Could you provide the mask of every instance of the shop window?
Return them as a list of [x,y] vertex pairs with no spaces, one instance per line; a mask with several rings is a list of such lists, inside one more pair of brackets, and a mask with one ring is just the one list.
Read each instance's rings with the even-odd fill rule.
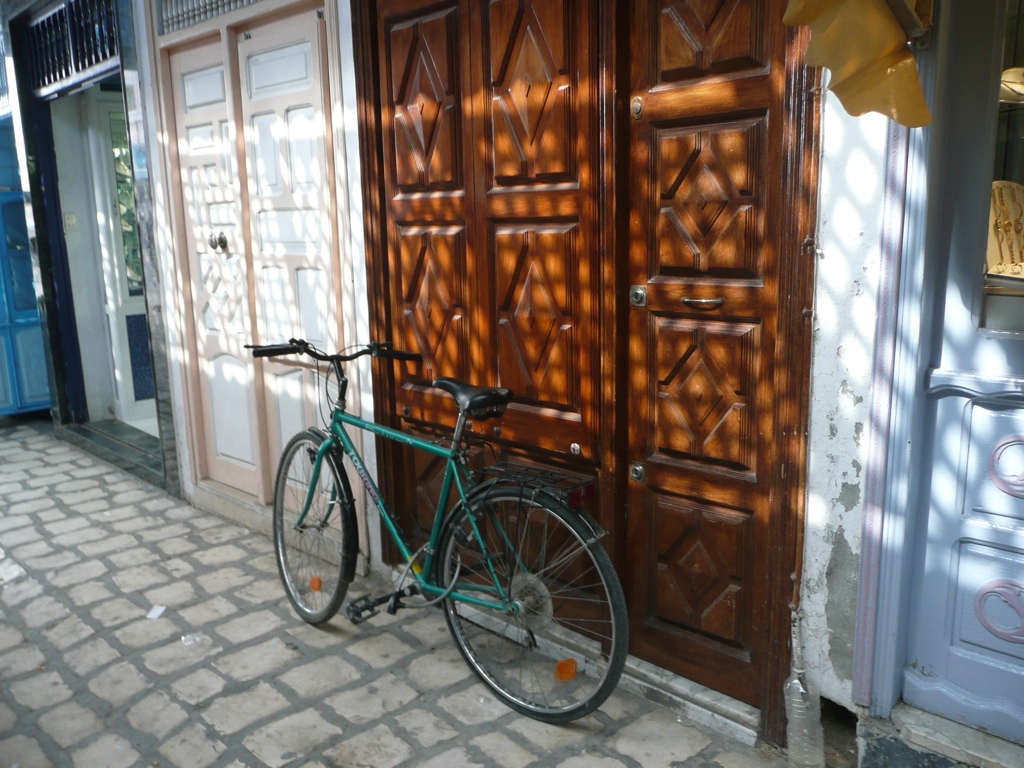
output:
[[1009,0],[1004,38],[993,180],[990,202],[989,229],[985,268],[985,306],[983,326],[995,330],[1024,332],[1024,0]]

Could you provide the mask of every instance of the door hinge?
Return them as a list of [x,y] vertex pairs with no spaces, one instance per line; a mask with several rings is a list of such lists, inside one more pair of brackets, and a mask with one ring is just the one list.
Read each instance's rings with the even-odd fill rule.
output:
[[630,462],[629,473],[631,479],[637,482],[643,483],[646,479],[646,466],[641,462]]
[[821,254],[815,235],[809,235],[805,237],[802,245],[804,253],[807,255]]
[[630,288],[629,296],[630,298],[630,306],[643,307],[647,305],[647,289],[643,286],[635,285]]

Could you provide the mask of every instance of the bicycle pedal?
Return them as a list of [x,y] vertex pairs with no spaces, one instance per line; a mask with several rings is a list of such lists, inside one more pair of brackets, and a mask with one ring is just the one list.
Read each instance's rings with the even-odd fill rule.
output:
[[388,600],[389,596],[382,598],[375,598],[371,596],[367,596],[349,602],[345,607],[345,614],[353,624],[358,625],[379,614],[377,607]]

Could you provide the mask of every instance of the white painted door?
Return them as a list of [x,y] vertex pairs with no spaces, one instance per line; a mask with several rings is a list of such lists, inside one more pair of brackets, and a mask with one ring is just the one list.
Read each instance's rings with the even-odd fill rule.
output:
[[91,125],[95,197],[101,216],[100,247],[105,294],[105,312],[111,343],[115,384],[114,416],[119,420],[156,436],[157,428],[153,374],[146,307],[126,122],[120,93],[101,93],[93,102]]
[[240,187],[233,126],[230,116],[230,84],[219,41],[174,52],[170,60],[185,238],[191,300],[194,353],[194,388],[198,397],[197,430],[200,447],[199,475],[256,494],[259,465],[253,365],[245,346],[252,338],[249,301],[247,239],[241,223]]
[[[308,11],[281,22],[251,26],[241,31],[238,44],[241,113],[244,130],[257,335],[262,344],[303,338],[320,348],[333,351],[338,345],[337,296],[341,295],[334,255],[333,168],[327,90],[322,73],[327,71],[324,21],[316,11]],[[291,435],[314,422],[313,405],[317,402],[315,370],[296,367],[296,359],[262,361],[267,419],[268,455],[276,458]]]
[[[174,52],[170,62],[193,318],[195,385],[200,406],[200,474],[269,501],[280,446],[291,434],[313,423],[317,400],[315,370],[268,360],[255,365],[244,345],[303,337],[328,350],[338,346],[339,317],[336,306],[340,286],[337,267],[332,153],[325,67],[324,20],[312,10],[234,31],[228,44],[215,41]],[[227,61],[225,51],[238,57]]]

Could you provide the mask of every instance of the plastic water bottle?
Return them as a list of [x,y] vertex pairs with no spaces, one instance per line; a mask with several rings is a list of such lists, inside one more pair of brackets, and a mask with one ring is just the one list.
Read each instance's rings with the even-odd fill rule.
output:
[[793,768],[825,768],[823,731],[820,710],[820,696],[809,685],[805,675],[799,619],[795,611],[792,621],[792,669],[784,687],[784,696],[787,719],[787,736],[789,765]]

